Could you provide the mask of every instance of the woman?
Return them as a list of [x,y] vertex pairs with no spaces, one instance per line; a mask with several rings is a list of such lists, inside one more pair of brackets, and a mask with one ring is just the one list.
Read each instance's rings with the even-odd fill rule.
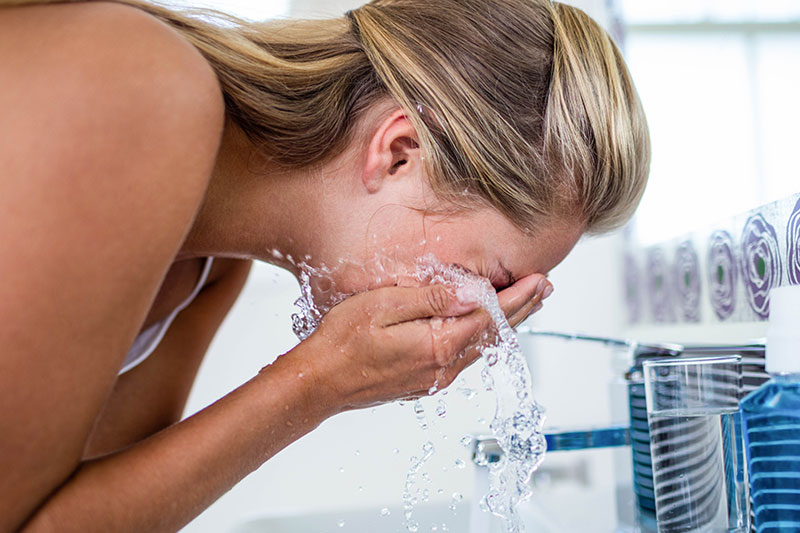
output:
[[650,159],[645,118],[620,54],[605,33],[580,10],[542,0],[376,0],[341,19],[267,24],[193,17],[134,0],[115,3],[6,0],[0,12],[0,133],[0,225],[4,232],[0,264],[3,283],[0,319],[0,531],[174,531],[274,454],[336,412],[427,393],[436,378],[445,387],[476,355],[457,356],[487,324],[486,315],[442,286],[400,287],[396,273],[378,279],[363,268],[340,268],[331,275],[338,290],[354,294],[327,314],[316,332],[240,388],[191,418],[177,422],[204,351],[245,281],[251,260],[268,261],[298,273],[298,259],[316,267],[343,258],[356,267],[398,249],[409,259],[429,253],[491,279],[512,325],[535,312],[552,289],[543,275],[561,261],[582,234],[613,229],[629,217],[642,195]]

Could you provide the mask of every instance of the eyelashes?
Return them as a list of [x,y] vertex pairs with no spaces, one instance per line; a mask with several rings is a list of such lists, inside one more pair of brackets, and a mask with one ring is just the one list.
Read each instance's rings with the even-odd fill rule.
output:
[[462,273],[466,274],[475,275],[485,278],[489,279],[495,291],[499,291],[508,287],[514,283],[506,283],[505,285],[501,282],[494,281],[498,278],[491,274],[486,275],[480,272],[476,272],[468,268],[461,264],[456,263],[452,263],[451,266]]
[[468,268],[463,265],[456,263],[452,263],[451,266],[453,267],[457,270],[464,274],[468,274],[481,276],[481,274],[475,272]]

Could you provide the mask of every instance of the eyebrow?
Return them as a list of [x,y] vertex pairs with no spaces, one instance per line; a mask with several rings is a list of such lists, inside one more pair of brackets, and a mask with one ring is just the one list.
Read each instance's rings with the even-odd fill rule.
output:
[[504,266],[502,262],[499,262],[499,265],[503,273],[506,277],[506,280],[509,286],[513,285],[517,280],[516,278],[511,271]]

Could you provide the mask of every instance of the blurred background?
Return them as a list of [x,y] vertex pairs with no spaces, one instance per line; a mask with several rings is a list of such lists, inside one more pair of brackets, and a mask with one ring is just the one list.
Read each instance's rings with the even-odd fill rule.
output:
[[[739,342],[764,335],[765,322],[746,321],[735,324],[629,325],[624,299],[624,249],[663,242],[799,191],[798,151],[800,110],[797,100],[800,77],[800,1],[787,0],[582,0],[569,2],[585,10],[607,28],[623,49],[645,107],[652,134],[653,160],[649,186],[635,220],[627,229],[614,235],[584,240],[550,276],[556,292],[528,325],[548,330],[573,331],[657,341]],[[465,434],[486,433],[493,406],[491,394],[480,388],[479,369],[474,367],[443,397],[448,405],[446,417],[434,415],[437,398],[426,403],[428,418],[436,421],[426,433],[421,429],[410,405],[390,405],[335,417],[270,460],[184,529],[189,532],[224,532],[251,518],[361,509],[375,509],[399,505],[410,457],[428,440],[436,442],[437,452],[428,464],[431,501],[452,502],[454,492],[472,498],[474,469],[469,451],[458,443]],[[189,400],[187,415],[200,410],[237,387],[298,342],[291,331],[292,302],[299,295],[296,282],[289,274],[265,265],[255,266],[245,290],[214,341]],[[611,349],[524,337],[522,342],[532,370],[535,396],[547,409],[547,426],[604,425],[618,418],[610,394],[626,365],[620,354]],[[549,454],[538,478],[539,494],[559,494],[561,487],[583,487],[612,498],[596,502],[596,530],[613,531],[614,456],[609,450],[574,456]],[[361,2],[340,0],[206,0],[201,3],[248,18],[338,16]],[[569,512],[570,498],[550,501],[554,513]],[[468,512],[467,503],[460,503],[455,512]],[[481,390],[477,396],[469,399],[468,388]],[[200,3],[182,0],[174,5]]]

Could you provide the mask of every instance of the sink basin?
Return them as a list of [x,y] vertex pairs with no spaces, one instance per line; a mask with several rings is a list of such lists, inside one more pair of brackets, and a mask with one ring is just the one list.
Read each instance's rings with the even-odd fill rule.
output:
[[[610,533],[628,530],[619,527],[616,521],[614,495],[608,491],[572,489],[565,490],[550,490],[536,494],[533,499],[520,507],[519,512],[526,531],[533,533],[562,533],[566,532],[597,533]],[[304,515],[258,517],[238,523],[229,533],[409,533],[403,523],[402,506],[388,506],[389,514],[383,515],[379,506],[373,507]],[[468,500],[464,499],[453,512],[448,503],[420,504],[414,507],[413,518],[419,525],[419,533],[450,531],[454,533],[502,533],[501,520],[473,508]]]
[[[384,516],[379,508],[315,514],[300,516],[258,518],[241,523],[230,532],[233,533],[404,533],[409,531],[402,524],[404,518],[402,507],[389,507],[389,514]],[[450,510],[446,504],[434,505],[417,505],[414,509],[413,517],[420,525],[420,532],[432,532],[431,525],[436,525],[437,529],[433,531],[448,531],[456,533],[466,533],[469,528],[469,505],[461,502],[456,512]]]

